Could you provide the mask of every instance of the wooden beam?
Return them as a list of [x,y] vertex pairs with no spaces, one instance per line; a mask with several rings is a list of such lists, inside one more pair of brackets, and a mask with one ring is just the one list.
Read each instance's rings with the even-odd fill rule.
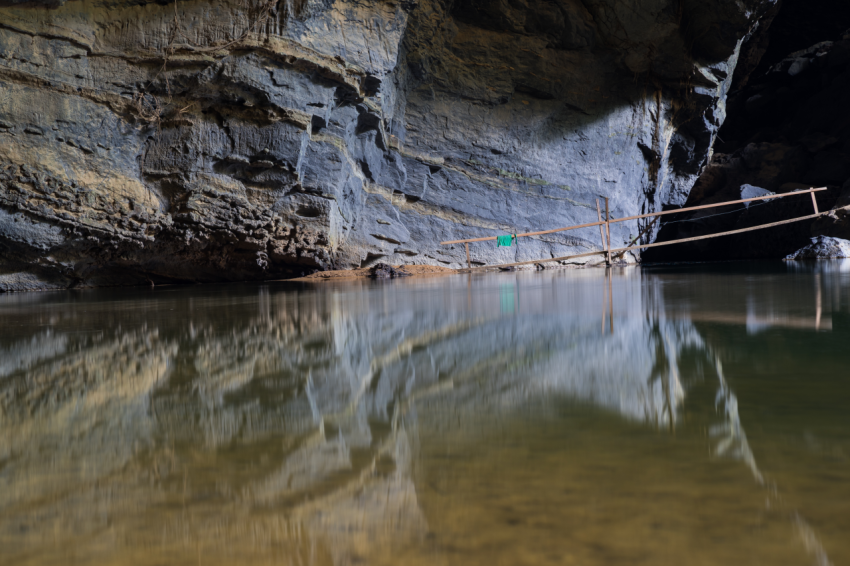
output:
[[[659,217],[657,217],[647,224],[647,225],[628,245],[629,247],[633,245],[645,234],[651,229],[654,224],[658,221]],[[620,252],[614,255],[612,259],[615,259],[623,256],[627,252]]]
[[[677,244],[743,233],[792,223],[817,218],[837,211],[850,209],[850,205],[806,216],[740,229],[724,232],[664,242],[631,246],[610,250],[612,254],[636,249],[642,249]],[[559,261],[563,261],[596,255],[606,255],[607,251],[596,251],[548,259],[541,259],[529,261],[478,267],[465,270],[457,270],[461,273],[465,272],[506,267],[527,265]]]
[[607,250],[606,261],[610,266],[611,260],[611,245],[610,222],[609,205],[609,201],[608,197],[604,197],[605,201],[605,214],[606,224],[605,229],[607,237],[607,244],[606,248]]
[[466,255],[467,260],[468,268],[471,268],[470,255],[469,248],[469,244],[467,243],[465,243]]
[[573,259],[598,255],[604,256],[607,253],[604,251],[595,251],[584,253],[548,259],[540,259],[528,261],[494,265],[480,266],[473,268],[457,270],[461,273],[506,267],[529,265],[558,261],[563,261]]
[[792,223],[805,220],[814,219],[832,212],[850,208],[850,205],[843,207],[806,216],[745,228],[724,232],[688,238],[665,242],[660,242],[623,248],[613,251],[626,251],[634,249],[641,249],[689,242],[743,233],[756,230],[769,228]]
[[602,219],[600,206],[599,199],[596,199],[596,204],[597,212],[599,223],[599,227],[602,245],[602,249],[607,251],[604,229],[602,225]]
[[[524,237],[549,234],[564,231],[596,226],[605,224],[601,221],[550,230],[534,232],[515,234],[518,237]],[[440,242],[441,245],[445,245],[463,243],[470,243],[486,241],[493,241],[497,239],[497,236],[492,236],[490,237],[485,237],[470,239],[448,241]]]
[[612,220],[611,223],[622,222],[637,219],[678,213],[724,206],[733,204],[737,204],[762,200],[766,200],[794,196],[828,190],[825,186],[820,188],[813,188],[805,190],[764,196],[712,204],[690,207],[679,209],[626,217]]
[[[611,218],[609,223],[616,223],[639,219],[693,211],[761,200],[765,200],[812,193],[826,190],[826,187],[822,187],[780,194],[770,195],[698,206],[626,217],[617,219]],[[599,222],[595,222],[549,230],[540,231],[516,234],[517,237],[525,237],[549,234],[605,224],[601,219]],[[440,242],[441,245],[446,245],[462,243],[468,243],[497,240],[497,236],[466,239]]]

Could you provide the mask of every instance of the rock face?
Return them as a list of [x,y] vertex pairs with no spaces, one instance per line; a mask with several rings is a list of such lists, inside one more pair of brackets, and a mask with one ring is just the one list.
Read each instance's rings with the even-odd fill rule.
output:
[[[822,41],[791,54],[749,77],[745,87],[731,94],[728,101],[729,118],[721,130],[716,153],[691,192],[686,206],[714,203],[742,198],[745,187],[755,187],[771,192],[784,193],[811,187],[827,187],[817,195],[818,210],[823,211],[850,205],[850,108],[846,103],[846,94],[850,88],[850,34],[849,30],[832,41]],[[837,210],[820,218],[715,240],[657,248],[643,255],[646,260],[781,258],[805,246],[814,235],[850,238],[850,217],[847,210]],[[663,226],[658,236],[659,240],[670,240],[768,223],[814,214],[813,204],[808,196],[786,198],[758,206],[704,210],[696,214],[668,217],[674,221]],[[850,23],[850,7],[844,6],[844,20]],[[777,36],[782,37],[783,30],[777,30]]]
[[[319,269],[365,267],[378,262],[460,266],[466,259],[462,246],[439,246],[440,241],[596,221],[596,198],[608,196],[614,217],[659,210],[663,205],[682,205],[706,160],[725,114],[725,98],[743,38],[750,34],[774,0],[541,0],[464,2],[447,0],[247,0],[158,2],[77,0],[0,1],[0,290],[63,288],[75,286],[268,279]],[[523,241],[519,248],[471,247],[474,263],[532,260],[599,249],[596,228]],[[619,246],[644,227],[636,223],[614,225],[612,243]]]

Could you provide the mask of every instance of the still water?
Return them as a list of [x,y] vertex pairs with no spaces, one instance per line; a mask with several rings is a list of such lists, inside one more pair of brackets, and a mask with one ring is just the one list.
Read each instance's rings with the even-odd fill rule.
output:
[[286,283],[0,295],[0,565],[436,564],[454,565],[575,564],[822,565],[850,562],[850,263],[820,262],[575,270],[300,286]]

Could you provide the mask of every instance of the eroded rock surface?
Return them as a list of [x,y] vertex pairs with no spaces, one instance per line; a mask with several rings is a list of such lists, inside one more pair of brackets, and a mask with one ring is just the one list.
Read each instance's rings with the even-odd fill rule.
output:
[[[467,2],[444,0],[247,0],[159,2],[141,1],[0,1],[0,291],[98,285],[267,279],[333,268],[367,267],[377,262],[460,266],[466,259],[462,246],[439,246],[440,241],[596,221],[596,198],[609,196],[613,215],[622,217],[683,203],[706,160],[725,111],[725,98],[742,42],[774,0],[636,0],[547,0]],[[598,232],[590,229],[527,240],[511,250],[474,244],[471,257],[476,264],[562,256],[599,248]],[[643,224],[615,224],[612,244],[625,243]]]

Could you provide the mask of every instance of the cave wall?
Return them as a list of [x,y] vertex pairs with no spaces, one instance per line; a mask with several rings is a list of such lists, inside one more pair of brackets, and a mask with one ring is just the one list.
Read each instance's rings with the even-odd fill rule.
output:
[[[725,100],[741,45],[775,3],[771,0],[485,0],[466,2],[443,0],[189,0],[173,2],[82,0],[24,1],[0,0],[0,291],[90,286],[280,278],[315,270],[366,266],[377,261],[458,266],[466,260],[462,246],[439,246],[439,241],[569,225],[596,220],[596,198],[608,197],[615,218],[683,203],[707,159],[725,114]],[[599,249],[598,230],[588,229],[522,241],[518,248],[472,245],[473,262],[486,263],[553,257]],[[644,225],[636,222],[614,225],[612,244],[627,243]]]
[[[759,55],[750,62],[748,75],[739,66],[727,102],[728,118],[720,130],[713,157],[693,188],[685,205],[696,206],[773,193],[785,194],[814,186],[827,189],[816,194],[820,212],[850,205],[850,108],[846,103],[850,77],[850,4],[829,0],[815,6],[800,0],[785,0],[770,24],[752,38]],[[753,259],[782,259],[809,244],[814,236],[850,238],[850,215],[847,210],[837,210],[824,217],[727,237],[652,249],[643,255],[646,261]],[[808,196],[790,197],[764,203],[753,203],[669,216],[658,235],[659,240],[672,240],[761,225],[814,214],[812,202]],[[742,53],[754,52],[751,46],[744,45]]]

